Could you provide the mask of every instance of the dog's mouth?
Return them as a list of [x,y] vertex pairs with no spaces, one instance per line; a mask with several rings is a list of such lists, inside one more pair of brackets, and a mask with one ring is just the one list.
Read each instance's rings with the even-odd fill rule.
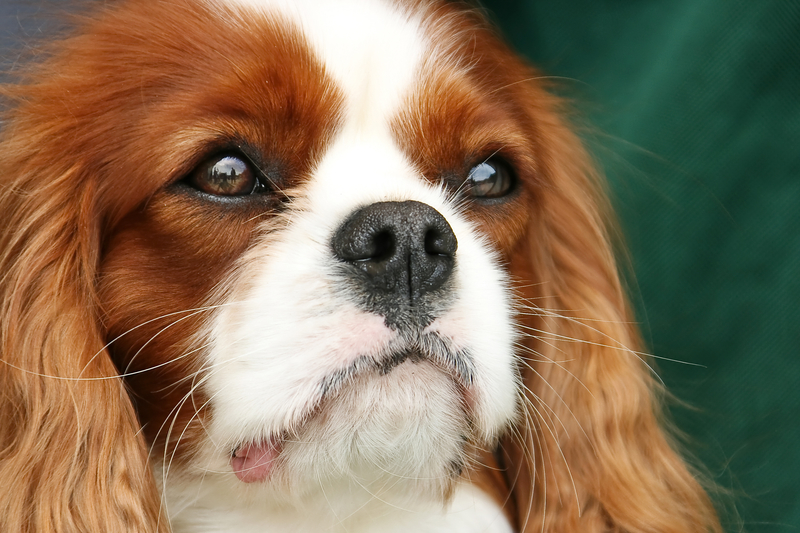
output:
[[474,381],[475,371],[472,356],[468,351],[456,348],[447,340],[436,334],[427,334],[411,340],[405,340],[401,346],[382,354],[358,357],[345,367],[330,374],[321,380],[319,386],[320,395],[318,403],[339,390],[361,374],[376,373],[380,376],[385,376],[402,364],[408,362],[415,364],[426,362],[431,364],[447,375],[460,387],[466,389],[470,388]]
[[293,436],[299,433],[305,425],[325,414],[330,402],[335,402],[340,394],[352,394],[363,380],[380,379],[390,375],[399,367],[422,365],[431,368],[451,382],[460,393],[465,410],[469,412],[472,396],[470,392],[474,374],[471,358],[468,353],[453,349],[438,337],[431,338],[424,343],[416,343],[381,356],[363,356],[356,359],[349,365],[327,376],[319,382],[318,397],[310,406],[300,422],[293,425],[292,437],[288,434],[275,434],[249,442],[244,442],[235,447],[230,456],[230,465],[237,478],[244,483],[268,481],[279,464],[285,443],[298,441]]

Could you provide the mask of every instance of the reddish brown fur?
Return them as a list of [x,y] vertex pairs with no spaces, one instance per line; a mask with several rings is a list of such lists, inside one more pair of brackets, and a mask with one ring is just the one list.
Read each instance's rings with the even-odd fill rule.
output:
[[[167,531],[147,461],[148,446],[170,455],[177,436],[183,434],[177,458],[189,455],[204,398],[192,396],[173,418],[170,411],[190,395],[191,380],[179,381],[199,368],[186,354],[204,312],[194,314],[252,241],[255,224],[281,207],[278,202],[257,213],[199,208],[163,188],[209,155],[208,146],[232,138],[251,147],[292,181],[278,184],[290,194],[302,184],[336,127],[340,96],[291,30],[283,26],[264,31],[245,18],[229,21],[225,40],[206,40],[221,24],[198,6],[174,0],[128,6],[85,24],[80,35],[58,45],[60,51],[16,86],[3,89],[13,103],[0,147],[2,226],[8,229],[0,237],[0,487],[0,531]],[[698,532],[720,530],[711,504],[660,428],[659,386],[637,353],[640,345],[620,283],[607,232],[607,212],[597,178],[578,140],[565,124],[561,102],[546,92],[535,73],[513,57],[474,13],[436,4],[430,10],[429,34],[448,41],[449,67],[431,64],[394,129],[399,142],[426,178],[460,174],[495,151],[513,163],[522,184],[515,198],[499,209],[473,208],[468,214],[502,252],[518,285],[520,326],[527,334],[519,364],[526,384],[524,417],[494,451],[487,451],[472,479],[497,497],[521,532]],[[132,372],[163,366],[128,378],[137,412],[117,371],[129,367]],[[163,425],[174,421],[171,443]]]

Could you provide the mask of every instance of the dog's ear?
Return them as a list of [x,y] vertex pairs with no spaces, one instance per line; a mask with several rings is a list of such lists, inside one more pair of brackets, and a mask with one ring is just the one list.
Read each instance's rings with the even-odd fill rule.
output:
[[664,427],[661,406],[663,391],[646,355],[640,353],[640,341],[618,273],[609,233],[609,215],[602,186],[579,140],[564,120],[560,101],[537,87],[527,87],[525,99],[536,134],[538,171],[542,183],[531,209],[532,218],[527,241],[511,259],[512,276],[520,282],[520,322],[524,339],[519,367],[525,388],[521,419],[516,431],[501,443],[499,461],[504,464],[521,531],[595,532],[609,531],[678,533],[720,531],[716,513],[707,495],[676,451]]
[[78,531],[117,532],[169,530],[160,515],[160,503],[134,410],[124,386],[107,352],[95,296],[96,268],[101,242],[102,211],[83,163],[86,156],[69,145],[81,133],[63,117],[69,113],[52,86],[3,88],[6,98],[16,97],[16,109],[5,113],[3,138],[0,142],[0,352],[0,531],[15,532]]

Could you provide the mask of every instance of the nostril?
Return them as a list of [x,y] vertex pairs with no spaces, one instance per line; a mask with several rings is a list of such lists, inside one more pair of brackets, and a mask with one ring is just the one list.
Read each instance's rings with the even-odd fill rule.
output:
[[382,274],[386,267],[386,263],[395,255],[396,247],[396,239],[392,232],[388,230],[384,230],[377,233],[371,237],[369,244],[365,247],[365,251],[358,257],[351,260],[359,264],[361,269],[368,275],[372,277],[378,276]]
[[426,253],[430,255],[447,256],[453,256],[457,248],[457,242],[452,232],[448,227],[448,232],[443,232],[436,228],[431,228],[426,233],[424,239],[424,249]]
[[395,238],[391,232],[386,230],[380,232],[373,237],[373,241],[374,247],[372,253],[372,257],[364,258],[364,260],[370,260],[380,262],[386,261],[394,255],[396,246],[396,242]]

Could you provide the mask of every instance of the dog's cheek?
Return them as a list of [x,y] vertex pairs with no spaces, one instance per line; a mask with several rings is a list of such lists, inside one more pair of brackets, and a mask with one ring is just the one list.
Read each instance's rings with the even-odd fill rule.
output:
[[204,329],[211,316],[209,297],[215,286],[227,276],[239,256],[248,246],[253,224],[218,216],[179,197],[162,192],[157,194],[147,206],[128,215],[106,239],[99,277],[99,296],[108,349],[119,370],[135,393],[133,399],[148,439],[162,443],[166,441],[166,432],[160,430],[168,418],[176,423],[178,436],[195,417],[194,425],[199,422],[194,407],[205,403],[186,376],[191,376],[201,369],[201,348],[198,332]]

